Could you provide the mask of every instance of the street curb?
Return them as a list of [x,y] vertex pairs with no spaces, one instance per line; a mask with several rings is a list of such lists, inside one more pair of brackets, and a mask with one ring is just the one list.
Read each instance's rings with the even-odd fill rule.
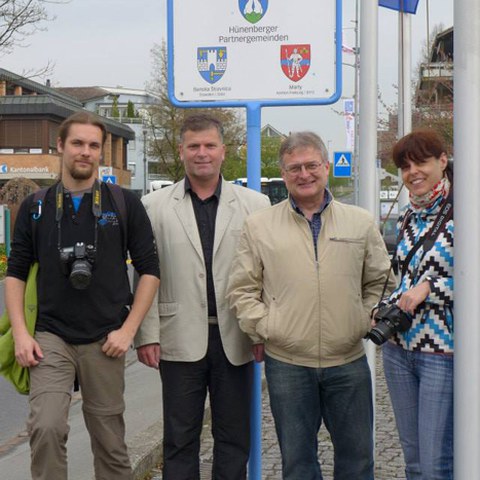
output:
[[163,455],[162,448],[163,440],[162,436],[163,428],[163,421],[161,420],[152,425],[146,430],[135,436],[128,448],[134,476],[134,480],[143,480],[146,476],[155,466],[161,462]]
[[[133,473],[134,480],[144,480],[147,475],[158,465],[163,461],[163,420],[159,420],[142,432],[138,434],[129,442],[128,447]],[[211,417],[210,407],[205,408],[203,423],[204,425],[210,423]]]

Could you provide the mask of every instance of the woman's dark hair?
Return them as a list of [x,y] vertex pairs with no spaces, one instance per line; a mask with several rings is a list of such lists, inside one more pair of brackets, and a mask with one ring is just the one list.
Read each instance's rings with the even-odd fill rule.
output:
[[[438,159],[444,152],[446,155],[446,149],[442,139],[434,130],[428,129],[418,129],[400,139],[394,146],[392,154],[393,160],[397,168],[402,168],[407,165],[407,161],[411,161],[417,164],[423,163],[432,156]],[[445,170],[445,173],[448,177],[450,181],[453,181],[453,164],[449,161]]]

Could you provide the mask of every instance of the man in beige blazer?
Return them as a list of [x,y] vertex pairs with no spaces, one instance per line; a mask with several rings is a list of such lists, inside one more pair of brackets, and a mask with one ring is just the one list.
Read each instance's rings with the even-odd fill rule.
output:
[[153,192],[143,199],[154,229],[159,255],[161,283],[157,297],[135,340],[139,360],[148,366],[160,369],[163,386],[164,438],[163,480],[199,480],[199,448],[206,393],[210,396],[214,450],[212,480],[245,480],[249,448],[249,415],[252,374],[252,342],[239,328],[238,320],[228,306],[225,295],[231,265],[245,217],[253,211],[269,206],[268,198],[260,193],[226,182],[219,173],[224,159],[223,128],[215,118],[207,115],[193,115],[187,118],[181,130],[180,155],[185,167],[186,175],[182,181],[170,187]]

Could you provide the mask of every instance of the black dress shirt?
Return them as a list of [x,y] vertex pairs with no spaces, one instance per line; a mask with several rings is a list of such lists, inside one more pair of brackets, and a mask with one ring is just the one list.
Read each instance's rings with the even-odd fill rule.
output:
[[221,191],[221,179],[220,177],[214,194],[204,200],[200,199],[192,189],[189,179],[185,176],[185,192],[190,194],[192,201],[195,216],[198,230],[201,241],[206,271],[206,279],[208,306],[208,317],[217,317],[217,311],[214,282],[212,271],[213,251],[214,243],[216,218]]

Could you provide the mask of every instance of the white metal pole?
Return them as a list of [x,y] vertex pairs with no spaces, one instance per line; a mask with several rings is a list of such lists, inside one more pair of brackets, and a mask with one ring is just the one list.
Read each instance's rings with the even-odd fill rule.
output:
[[354,81],[354,153],[354,167],[353,171],[354,179],[354,201],[355,205],[359,205],[359,123],[360,119],[359,110],[359,69],[360,65],[359,38],[359,0],[356,0],[355,9],[355,43],[354,72],[355,76]]
[[378,74],[378,2],[374,0],[363,0],[361,4],[360,27],[360,46],[361,58],[359,104],[359,111],[362,119],[361,126],[361,134],[359,138],[359,205],[368,210],[377,217],[378,213],[375,209],[377,192],[376,185],[377,131],[377,96]]
[[477,0],[456,0],[454,6],[454,114],[455,178],[454,182],[455,222],[455,272],[454,276],[455,306],[455,388],[454,411],[455,424],[454,431],[454,480],[480,479],[480,304],[479,299],[480,277],[480,198],[476,182],[480,180],[480,137],[479,133],[480,105],[480,4]]
[[[361,58],[359,104],[359,110],[362,121],[359,138],[359,205],[372,213],[378,221],[379,214],[377,201],[379,194],[376,178],[377,154],[377,95],[378,73],[378,0],[363,0],[361,4],[360,25],[360,46]],[[376,391],[375,380],[376,348],[372,342],[366,342],[366,352],[372,375],[373,395],[374,400]]]
[[[401,138],[412,131],[412,118],[411,67],[411,15],[401,12],[397,13],[399,18],[398,33],[399,60],[398,67],[398,138]],[[398,198],[399,210],[407,205],[408,201],[408,192],[403,188]],[[401,179],[401,171],[399,170],[398,174]]]

